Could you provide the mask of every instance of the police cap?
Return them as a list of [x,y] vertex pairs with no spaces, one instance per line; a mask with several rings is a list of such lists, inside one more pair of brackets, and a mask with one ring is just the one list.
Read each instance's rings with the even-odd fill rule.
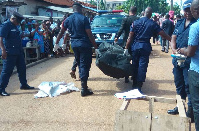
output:
[[17,12],[14,12],[13,15],[15,17],[21,22],[24,18],[22,15]]
[[79,3],[77,2],[74,2],[73,7],[75,5],[81,7],[83,6]]
[[183,10],[187,9],[185,8],[190,8],[191,5],[193,0],[186,0],[183,5]]

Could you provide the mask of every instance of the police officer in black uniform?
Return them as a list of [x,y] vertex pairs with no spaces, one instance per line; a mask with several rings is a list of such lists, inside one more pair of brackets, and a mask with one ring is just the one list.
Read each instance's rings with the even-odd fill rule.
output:
[[143,92],[141,90],[143,83],[144,81],[145,83],[147,69],[149,60],[149,56],[151,52],[152,49],[150,41],[151,37],[155,34],[159,34],[160,35],[166,39],[170,41],[171,41],[171,38],[163,31],[161,29],[159,25],[151,19],[150,19],[152,15],[152,10],[149,6],[145,11],[145,16],[140,18],[139,20],[134,21],[131,27],[128,40],[127,41],[126,46],[124,50],[124,54],[127,55],[128,53],[128,49],[131,45],[132,57],[132,64],[134,68],[133,73],[133,89],[136,88],[141,92]]
[[116,36],[115,41],[116,43],[118,40],[118,39],[122,34],[124,31],[123,42],[123,46],[125,45],[130,31],[130,27],[131,25],[134,21],[139,19],[140,18],[136,16],[137,11],[137,7],[134,7],[134,6],[130,8],[129,12],[129,16],[123,19],[122,22],[121,26]]
[[60,39],[63,35],[67,28],[70,34],[71,46],[74,52],[75,56],[79,69],[79,77],[80,75],[82,89],[81,90],[81,96],[93,95],[92,94],[94,93],[92,91],[88,90],[87,82],[89,75],[89,71],[91,66],[92,60],[92,45],[93,45],[97,54],[100,54],[91,31],[91,28],[88,19],[83,15],[82,14],[82,5],[78,3],[74,3],[73,6],[73,8],[74,14],[70,15],[64,22],[63,27],[62,27],[60,32],[57,37],[57,40],[54,47],[54,51],[58,48],[58,44]]
[[21,22],[23,18],[23,16],[16,12],[14,12],[10,19],[4,23],[0,26],[0,47],[2,51],[3,67],[0,78],[0,94],[3,96],[9,96],[9,95],[5,90],[5,89],[7,86],[11,75],[15,66],[17,67],[18,76],[21,84],[20,89],[34,89],[34,87],[30,87],[27,83],[26,76],[26,67],[24,57],[24,53],[23,51],[21,39],[20,32],[18,29],[18,26]]
[[[130,31],[130,27],[133,22],[134,21],[139,19],[140,18],[136,16],[137,11],[137,7],[134,7],[134,6],[130,8],[129,12],[129,16],[123,19],[121,26],[116,36],[115,41],[116,43],[118,40],[118,39],[122,34],[124,31],[123,44],[123,48],[124,46],[125,45]],[[125,77],[125,83],[128,83],[129,81],[128,77]],[[131,48],[129,48],[129,54],[131,54]]]

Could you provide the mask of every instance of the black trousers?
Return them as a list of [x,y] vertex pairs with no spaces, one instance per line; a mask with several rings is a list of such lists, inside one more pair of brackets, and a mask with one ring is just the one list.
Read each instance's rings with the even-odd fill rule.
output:
[[192,105],[194,114],[194,118],[196,131],[199,131],[199,73],[196,72],[192,70],[189,70],[188,77],[189,75],[189,90],[190,92]]

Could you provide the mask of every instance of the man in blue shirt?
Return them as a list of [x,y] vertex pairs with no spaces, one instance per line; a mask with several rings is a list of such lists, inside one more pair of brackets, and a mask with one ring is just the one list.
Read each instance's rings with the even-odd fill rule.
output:
[[[125,55],[128,54],[128,50],[129,46],[131,46],[132,56],[132,64],[134,68],[133,74],[133,88],[138,88],[139,91],[142,92],[141,90],[143,83],[144,81],[145,83],[147,69],[149,60],[149,56],[151,52],[152,49],[150,41],[151,37],[155,34],[159,34],[160,35],[166,39],[170,41],[171,41],[171,38],[163,31],[161,29],[159,25],[151,19],[150,19],[152,15],[152,10],[149,6],[145,11],[145,16],[140,18],[139,20],[134,21],[131,27],[129,35],[124,52]],[[135,78],[136,81],[134,81]],[[134,44],[133,42],[134,39]]]
[[185,55],[186,56],[191,57],[191,59],[190,68],[188,73],[189,81],[189,89],[191,97],[192,106],[193,108],[195,125],[196,131],[199,131],[199,0],[194,0],[192,3],[190,10],[195,19],[198,21],[191,25],[189,32],[188,48],[183,48],[176,50],[180,53]]
[[[177,53],[177,49],[180,48],[188,47],[188,43],[189,29],[192,24],[197,21],[193,18],[193,17],[190,10],[190,6],[192,2],[192,0],[188,0],[184,2],[183,6],[184,14],[185,18],[178,21],[175,27],[175,29],[172,36],[171,49],[172,47],[172,53],[175,54]],[[188,110],[186,114],[187,116],[192,118],[192,121],[194,121],[193,118],[193,113],[190,95],[189,89],[188,78],[188,72],[190,65],[190,61],[191,61],[190,57],[187,57],[185,61],[185,62],[180,65],[178,65],[177,60],[177,58],[173,58],[172,62],[174,66],[173,70],[175,86],[176,86],[176,91],[178,95],[180,95],[183,100],[186,100],[186,97],[188,97]],[[168,114],[178,114],[178,107],[173,108],[175,109],[169,110],[168,109]]]
[[54,50],[56,50],[60,39],[63,35],[67,28],[70,34],[71,46],[74,52],[75,56],[79,69],[79,77],[80,75],[82,89],[81,90],[81,96],[93,95],[92,94],[94,93],[92,91],[88,90],[87,82],[89,75],[89,71],[91,66],[92,60],[92,44],[94,47],[96,52],[98,53],[99,51],[95,42],[95,40],[92,34],[90,25],[88,19],[83,15],[82,14],[82,5],[78,3],[74,3],[73,6],[73,8],[74,14],[70,15],[64,22],[63,27],[62,27],[60,32],[57,37],[56,44],[55,42]]
[[21,85],[20,89],[34,89],[34,87],[30,87],[27,83],[26,76],[26,66],[25,64],[23,51],[20,33],[17,26],[18,26],[23,18],[23,16],[16,12],[14,12],[10,19],[10,20],[7,21],[0,26],[0,47],[2,51],[3,67],[0,78],[0,95],[5,96],[9,96],[9,95],[5,90],[5,89],[7,86],[11,75],[15,66],[17,67],[18,75]]

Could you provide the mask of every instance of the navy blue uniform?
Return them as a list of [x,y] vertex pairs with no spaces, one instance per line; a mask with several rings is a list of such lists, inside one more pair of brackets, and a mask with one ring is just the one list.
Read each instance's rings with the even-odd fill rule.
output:
[[27,85],[26,74],[26,66],[25,64],[23,50],[21,42],[20,32],[17,27],[17,26],[10,22],[10,20],[7,21],[1,25],[0,26],[0,37],[3,37],[4,44],[7,54],[7,59],[3,60],[3,68],[1,73],[0,82],[0,91],[5,91],[5,89],[7,86],[11,75],[15,66],[17,67],[18,76],[21,84],[22,86],[26,86]]
[[71,15],[64,21],[64,25],[63,25],[65,29],[69,29],[68,30],[71,35],[70,34],[71,42],[71,46],[74,52],[77,63],[79,68],[79,72],[81,81],[87,81],[89,76],[89,71],[91,66],[92,60],[92,43],[91,43],[87,34],[85,30],[87,29],[91,29],[89,22],[87,18],[81,14],[77,12],[75,12],[75,13]]
[[131,47],[132,53],[132,58],[133,56],[132,62],[134,69],[133,74],[133,78],[134,78],[139,82],[144,82],[146,78],[146,74],[149,61],[149,56],[151,52],[152,49],[150,41],[151,37],[155,34],[158,34],[161,30],[160,26],[157,23],[150,19],[146,17],[143,17],[138,20],[134,21],[131,27],[130,31],[133,32],[134,32],[134,42]]
[[[188,72],[190,65],[191,60],[188,56],[186,60],[181,66],[178,66],[176,58],[173,58],[172,62],[174,66],[173,71],[174,77],[174,81],[176,86],[176,90],[177,94],[181,96],[182,99],[186,99],[187,95],[188,97],[188,106],[192,107],[191,106],[191,102],[189,90],[188,77]],[[181,48],[187,47],[188,46],[189,30],[190,26],[196,21],[195,19],[191,20],[190,24],[185,28],[185,23],[186,19],[182,19],[178,21],[175,27],[175,29],[173,33],[173,35],[176,35],[176,49]]]

